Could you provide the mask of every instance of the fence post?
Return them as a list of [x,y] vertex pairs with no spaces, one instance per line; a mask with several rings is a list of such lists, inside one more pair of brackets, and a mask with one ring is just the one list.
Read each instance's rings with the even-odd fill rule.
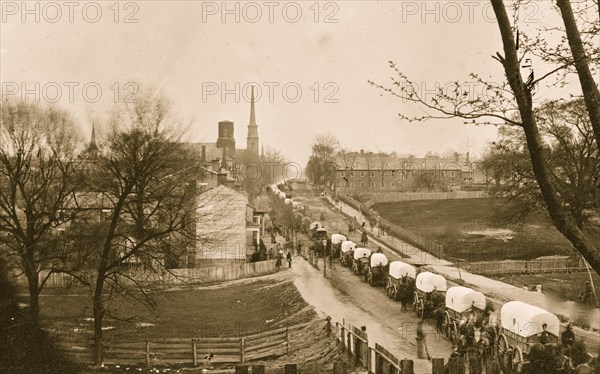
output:
[[284,369],[284,374],[297,374],[297,364],[285,364]]
[[338,360],[338,361],[334,363],[333,373],[336,374],[347,374],[347,367],[345,362],[340,360]]
[[444,372],[444,358],[432,358],[432,374],[443,374]]
[[412,360],[405,359],[400,361],[400,365],[401,371],[402,374],[414,374],[414,364]]
[[196,340],[194,337],[192,340],[193,365],[196,366],[198,366],[197,357],[197,347]]
[[449,370],[449,374],[464,374],[465,372],[464,358],[462,357],[450,357],[449,360],[448,364]]
[[290,342],[289,333],[289,329],[290,328],[286,327],[286,353],[290,354]]
[[248,366],[246,365],[236,365],[235,370],[235,374],[248,374]]
[[244,363],[245,361],[245,337],[241,337],[240,342],[240,349],[241,363]]
[[150,366],[150,344],[149,340],[146,340],[146,345],[145,349],[146,357],[146,362],[147,366]]
[[265,365],[253,365],[252,368],[252,374],[265,374]]
[[500,372],[497,361],[492,359],[493,360],[486,360],[486,374],[499,374]]
[[482,360],[481,356],[477,355],[473,356],[475,357],[469,357],[469,373],[472,374],[482,374]]

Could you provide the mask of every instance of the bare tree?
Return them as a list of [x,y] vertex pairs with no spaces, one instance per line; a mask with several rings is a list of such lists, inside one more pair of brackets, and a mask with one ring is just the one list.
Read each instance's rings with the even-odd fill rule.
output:
[[315,143],[311,146],[312,152],[307,165],[306,171],[308,178],[312,181],[314,185],[321,186],[327,186],[335,180],[338,166],[335,159],[339,146],[339,142],[333,135],[327,134],[316,136]]
[[35,104],[8,101],[1,103],[0,148],[0,240],[16,260],[28,280],[30,303],[29,310],[34,332],[39,329],[39,296],[48,277],[55,272],[65,271],[70,265],[57,250],[57,228],[62,224],[67,224],[69,218],[62,215],[63,208],[72,197],[80,181],[73,162],[73,156],[78,140],[78,129],[75,123],[65,112],[54,109],[45,109]]
[[[97,363],[102,362],[103,323],[105,315],[111,316],[110,305],[116,294],[131,298],[150,308],[157,306],[150,291],[157,277],[167,270],[169,258],[181,256],[172,242],[180,242],[184,248],[190,245],[194,247],[205,242],[210,235],[197,238],[198,226],[209,226],[215,219],[211,209],[205,209],[200,217],[197,202],[198,193],[194,179],[190,172],[194,167],[181,162],[187,158],[179,137],[178,123],[171,115],[168,102],[160,95],[147,91],[142,94],[136,102],[120,108],[110,120],[110,129],[105,146],[96,160],[86,171],[87,192],[92,198],[101,199],[103,211],[108,212],[105,221],[90,223],[88,230],[96,234],[97,246],[92,248],[88,269],[81,272],[80,278],[91,287],[94,322],[94,356]],[[213,200],[204,202],[202,206],[219,203]]]
[[548,213],[556,228],[565,236],[600,275],[600,253],[593,242],[579,228],[575,219],[552,183],[551,172],[548,167],[548,146],[541,137],[540,129],[534,114],[533,91],[539,81],[551,75],[554,70],[537,79],[530,73],[527,80],[523,79],[520,68],[521,61],[515,42],[515,38],[503,0],[491,0],[492,7],[496,16],[503,46],[504,54],[498,53],[493,57],[503,66],[506,79],[505,83],[497,85],[487,82],[475,75],[471,75],[485,88],[488,95],[475,99],[469,96],[469,92],[463,85],[456,83],[449,89],[441,90],[431,99],[424,98],[414,89],[415,85],[392,62],[391,65],[399,77],[393,80],[393,89],[372,83],[377,87],[397,97],[420,104],[426,110],[432,111],[418,117],[399,116],[409,120],[425,120],[435,118],[463,118],[471,123],[490,124],[504,124],[520,127],[524,134],[533,172]]

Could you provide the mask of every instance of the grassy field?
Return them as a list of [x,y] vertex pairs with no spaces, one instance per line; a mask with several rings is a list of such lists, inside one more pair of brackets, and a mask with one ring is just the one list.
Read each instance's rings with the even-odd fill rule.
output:
[[[526,284],[530,286],[541,284],[544,293],[553,295],[563,300],[578,301],[579,293],[583,290],[585,282],[590,280],[587,272],[579,272],[577,273],[569,273],[525,275],[508,275],[496,277],[495,278],[504,282],[512,284],[516,286],[521,287]],[[592,272],[592,277],[595,285],[600,285],[600,276]]]
[[[248,283],[236,284],[226,287],[188,288],[168,291],[155,295],[156,308],[152,311],[137,303],[121,298],[116,298],[111,306],[112,317],[105,317],[106,337],[108,341],[132,337],[145,339],[174,337],[181,338],[231,336],[254,333],[293,324],[307,322],[315,318],[315,313],[306,303],[292,283],[272,280],[258,280]],[[63,333],[92,335],[92,313],[89,295],[56,292],[42,296],[41,314],[45,326]]]
[[[497,214],[497,206],[492,199],[461,199],[412,201],[378,204],[373,207],[381,216],[403,227],[429,239],[434,239],[444,244],[449,258],[470,261],[480,261],[504,259],[530,259],[543,256],[562,255],[570,255],[574,253],[571,245],[552,225],[548,219],[539,215],[528,217],[523,224],[506,224],[506,219]],[[600,242],[600,235],[591,236],[593,240]]]

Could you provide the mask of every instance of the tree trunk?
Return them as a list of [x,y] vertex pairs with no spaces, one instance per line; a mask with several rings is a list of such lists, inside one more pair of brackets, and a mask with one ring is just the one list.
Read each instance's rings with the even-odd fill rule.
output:
[[591,72],[589,66],[589,59],[586,54],[576,22],[571,5],[570,0],[557,0],[557,4],[560,10],[569,44],[572,55],[581,86],[584,99],[597,144],[600,146],[600,92]]
[[600,254],[593,244],[582,232],[577,226],[571,214],[564,208],[552,183],[544,158],[544,144],[533,114],[531,93],[525,85],[520,72],[520,66],[509,19],[502,0],[491,0],[501,33],[504,50],[504,58],[500,57],[509,84],[517,102],[526,139],[528,149],[534,173],[550,216],[555,226],[573,245],[583,256],[599,275],[600,273]]
[[98,278],[93,297],[94,330],[94,335],[93,339],[94,345],[93,350],[94,360],[94,364],[99,365],[102,363],[103,357],[103,348],[102,343],[103,335],[102,327],[103,323],[104,309],[103,301],[102,297],[103,285],[104,280],[99,276]]
[[30,301],[29,314],[30,322],[32,327],[32,331],[37,335],[40,331],[39,318],[39,295],[40,291],[39,286],[39,275],[35,269],[31,269],[27,271],[28,285],[30,297],[29,296]]

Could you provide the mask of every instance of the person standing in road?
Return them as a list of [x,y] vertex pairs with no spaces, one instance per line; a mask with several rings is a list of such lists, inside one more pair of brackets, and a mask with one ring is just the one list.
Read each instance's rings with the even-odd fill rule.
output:
[[292,256],[290,251],[288,250],[286,258],[288,263],[290,269],[292,266]]
[[423,322],[419,320],[417,327],[416,336],[417,346],[417,350],[418,358],[421,359],[426,359],[425,352],[425,333],[423,329]]

